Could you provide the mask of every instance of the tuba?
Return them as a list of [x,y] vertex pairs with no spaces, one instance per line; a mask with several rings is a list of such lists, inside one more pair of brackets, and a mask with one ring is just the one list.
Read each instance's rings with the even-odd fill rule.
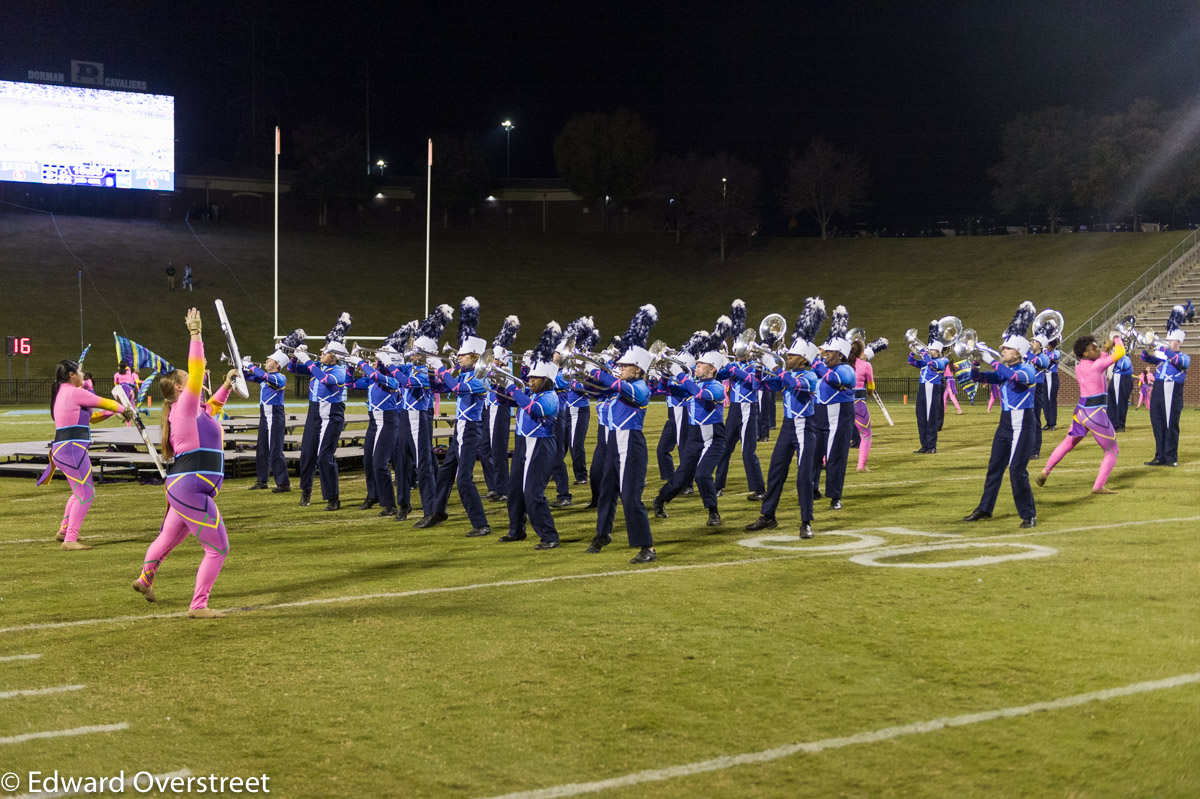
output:
[[978,334],[974,329],[966,328],[961,331],[957,339],[954,343],[952,349],[956,359],[960,361],[972,357],[977,350],[978,340]]
[[772,313],[764,317],[760,324],[758,330],[758,336],[765,341],[772,340],[782,342],[787,330],[787,321],[780,313]]
[[948,315],[943,317],[937,322],[938,338],[946,349],[951,349],[964,330],[962,320],[955,316]]
[[1116,325],[1113,331],[1111,331],[1108,337],[1110,341],[1114,338],[1119,336],[1125,341],[1136,343],[1138,340],[1138,332],[1135,326],[1135,317],[1131,315]]
[[865,348],[867,343],[865,330],[860,327],[853,327],[848,332],[848,340],[852,343],[855,341],[860,341]]
[[1032,325],[1034,333],[1044,324],[1051,321],[1055,327],[1055,335],[1050,337],[1051,341],[1061,340],[1065,332],[1065,321],[1063,315],[1055,309],[1045,309],[1036,316]]

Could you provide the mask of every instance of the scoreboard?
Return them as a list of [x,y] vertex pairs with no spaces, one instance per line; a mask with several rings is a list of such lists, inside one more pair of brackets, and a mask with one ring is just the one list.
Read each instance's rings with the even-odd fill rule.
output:
[[23,336],[6,336],[6,343],[5,354],[9,356],[23,355],[27,356],[31,355],[32,349],[31,338]]

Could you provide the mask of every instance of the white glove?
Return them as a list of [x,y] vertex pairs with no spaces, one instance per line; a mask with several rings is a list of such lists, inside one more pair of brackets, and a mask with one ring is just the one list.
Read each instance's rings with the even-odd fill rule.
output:
[[493,348],[493,357],[495,362],[503,362],[508,356],[508,351],[498,345]]
[[991,365],[996,362],[996,358],[991,353],[986,351],[981,351],[981,359],[985,364]]
[[1170,354],[1171,354],[1167,349],[1161,348],[1156,350],[1154,354],[1159,360],[1165,361],[1169,360]]
[[249,356],[243,356],[242,361],[242,368],[251,368],[254,364],[253,359]]
[[762,363],[764,368],[768,371],[773,371],[777,368],[778,362],[774,356],[765,353],[762,357]]
[[443,363],[441,359],[436,357],[428,357],[427,360],[427,365],[436,371],[439,371],[443,369]]
[[651,369],[647,374],[647,382],[651,384],[658,383],[661,379],[661,373],[655,369]]
[[685,372],[684,368],[679,364],[673,361],[668,363],[668,370],[673,377],[677,379]]
[[293,354],[299,363],[306,364],[312,360],[311,356],[308,351],[306,346],[304,346],[294,349]]
[[875,355],[874,350],[868,346],[863,349],[863,356],[867,361],[871,361]]
[[357,356],[350,355],[352,356],[347,356],[346,361],[352,368],[356,368],[363,363],[363,359]]

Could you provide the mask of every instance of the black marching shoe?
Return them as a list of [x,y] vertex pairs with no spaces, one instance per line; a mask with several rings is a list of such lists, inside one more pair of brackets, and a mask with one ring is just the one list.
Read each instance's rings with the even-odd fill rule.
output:
[[399,522],[406,521],[411,510],[411,507],[399,507],[395,515],[395,521]]
[[771,529],[775,529],[778,525],[777,520],[773,517],[769,517],[761,515],[757,520],[745,526],[745,530],[750,531],[757,531]]
[[723,496],[723,487],[722,489],[718,489],[716,493],[717,497],[719,498]]
[[596,509],[598,506],[597,501],[593,498],[583,509]]
[[842,504],[840,498],[831,500],[830,507],[831,510],[842,510]]
[[926,454],[935,454],[937,453],[937,449],[936,447],[932,447],[928,449]]
[[1149,466],[1162,466],[1166,465],[1166,461],[1160,458],[1156,457],[1150,461],[1144,463],[1144,465]]
[[255,482],[248,490],[262,490],[268,488],[268,484],[265,482]]
[[541,551],[554,549],[559,547],[559,540],[549,541],[542,540],[533,546],[534,550]]
[[527,534],[523,532],[518,533],[510,531],[497,540],[501,542],[511,542],[524,540],[527,538]]
[[587,553],[592,554],[600,553],[604,547],[612,542],[612,538],[611,535],[605,535],[603,536],[597,535],[591,541],[586,551]]
[[414,526],[419,529],[425,529],[436,525],[447,520],[449,518],[443,511],[435,514],[423,516],[420,520],[416,522]]
[[497,495],[494,490],[488,490],[483,497],[489,501],[495,501]]
[[377,515],[379,517],[393,517],[397,515],[397,508],[394,506],[383,506],[380,511]]
[[333,499],[329,501],[324,509],[326,511],[338,511],[341,507],[339,499]]
[[286,493],[291,491],[290,485],[286,484],[285,485],[272,487],[271,490],[272,493]]
[[989,512],[985,512],[978,508],[976,508],[963,518],[963,521],[972,522],[982,519],[992,518],[992,514]]
[[708,517],[706,522],[706,526],[711,527],[718,527],[722,525],[722,520],[718,511],[714,508],[709,511]]
[[573,503],[572,498],[568,497],[563,497],[549,503],[551,508],[561,509],[571,507]]
[[494,497],[493,496],[493,501],[500,502],[506,502],[508,498],[508,494],[496,493]]
[[374,498],[367,497],[359,507],[358,510],[368,510],[378,504],[378,500]]
[[808,540],[813,538],[813,531],[811,526],[811,522],[801,522],[799,529],[799,538],[801,539]]
[[299,506],[304,507],[310,506],[311,502],[311,491],[301,491],[301,497],[299,502]]
[[761,492],[754,492],[750,494],[746,497],[747,501],[756,502],[760,502],[766,499],[766,493],[759,491]]
[[815,488],[813,491],[813,496],[814,500],[818,500],[822,498],[822,492],[818,489]]
[[662,502],[656,499],[653,503],[653,513],[656,518],[665,519],[669,517]]
[[681,495],[688,496],[695,494],[695,487],[690,485],[681,490]]
[[584,477],[574,481],[574,485],[579,486],[588,485],[588,478]]
[[1033,516],[1022,520],[1022,522],[1019,527],[1022,529],[1029,529],[1037,526],[1037,517]]
[[484,525],[478,528],[474,528],[466,534],[466,537],[483,537],[491,534],[490,526]]
[[926,454],[930,451],[929,450],[928,448],[923,447],[919,449],[914,451],[913,450],[913,454]]
[[642,547],[639,552],[630,561],[631,564],[640,564],[652,562],[658,558],[653,548],[649,547]]

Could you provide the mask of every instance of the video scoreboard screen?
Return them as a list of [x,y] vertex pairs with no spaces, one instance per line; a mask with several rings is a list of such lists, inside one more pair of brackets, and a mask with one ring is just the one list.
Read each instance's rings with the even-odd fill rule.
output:
[[21,82],[0,81],[0,180],[29,183],[79,185],[116,188],[167,191],[174,190],[174,98],[170,96]]

